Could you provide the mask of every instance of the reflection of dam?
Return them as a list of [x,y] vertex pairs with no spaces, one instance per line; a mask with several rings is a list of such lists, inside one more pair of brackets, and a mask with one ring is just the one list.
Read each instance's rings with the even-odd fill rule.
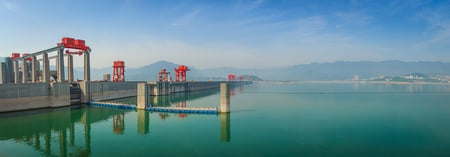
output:
[[[31,111],[17,113],[3,114],[0,120],[0,128],[9,128],[0,130],[0,140],[11,140],[20,141],[28,145],[45,156],[66,156],[71,153],[74,156],[88,156],[91,150],[90,141],[91,124],[101,121],[107,120],[116,115],[123,115],[128,110],[118,110],[99,108],[83,108],[79,109],[59,108],[59,109]],[[82,125],[84,128],[84,145],[75,145],[75,125]],[[52,150],[53,146],[51,145],[59,145],[59,150]],[[56,143],[52,138],[56,133],[58,141]],[[72,150],[72,152],[68,152],[68,150]]]
[[[8,128],[0,130],[0,141],[13,140],[27,145],[43,156],[89,156],[91,153],[91,125],[96,123],[110,121],[111,128],[107,129],[116,135],[125,135],[130,124],[126,125],[129,113],[136,112],[137,120],[136,130],[139,135],[149,135],[150,131],[150,112],[143,110],[137,111],[95,107],[81,108],[65,108],[36,110],[12,113],[0,114],[0,128]],[[159,97],[164,99],[151,99],[157,104],[162,106],[181,105],[185,104],[187,100],[192,100],[218,93],[210,90],[203,92],[181,93]],[[225,142],[229,142],[231,138],[230,127],[230,114],[218,114],[218,118],[220,126],[220,141]],[[188,118],[186,114],[153,113],[161,117],[168,118]]]

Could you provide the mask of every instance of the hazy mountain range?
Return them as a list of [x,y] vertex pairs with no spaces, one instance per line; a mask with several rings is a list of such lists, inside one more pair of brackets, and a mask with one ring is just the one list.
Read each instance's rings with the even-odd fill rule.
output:
[[[358,74],[361,79],[365,78],[374,77],[382,75],[387,76],[398,76],[416,72],[418,73],[431,74],[450,75],[450,63],[436,62],[430,62],[426,61],[422,62],[385,61],[377,62],[366,61],[350,62],[338,61],[340,62],[326,63],[321,63],[303,64],[292,66],[277,68],[255,69],[227,68],[199,69],[186,65],[192,70],[188,72],[188,80],[209,80],[210,78],[214,78],[214,80],[222,80],[226,79],[229,73],[240,75],[246,74],[259,76],[261,78],[265,80],[351,80],[355,74]],[[177,64],[166,61],[158,61],[158,62],[137,68],[126,68],[126,80],[157,80],[160,69],[165,68],[170,72],[172,77],[174,77],[174,68],[178,66]],[[91,70],[92,80],[101,80],[106,72],[107,73],[112,74],[112,67],[99,69],[93,68]],[[75,69],[75,78],[82,78],[82,73]]]
[[[244,74],[255,75],[265,80],[351,80],[355,74],[358,74],[361,79],[372,77],[376,77],[381,75],[388,76],[399,76],[411,73],[422,73],[432,75],[450,75],[450,63],[424,61],[420,62],[408,62],[393,60],[395,61],[387,61],[375,62],[369,61],[347,62],[343,61],[328,63],[321,63],[303,64],[278,68],[255,69],[235,68],[229,68],[199,69],[186,65],[191,69],[188,73],[188,80],[208,80],[212,78],[215,80],[225,80],[229,74],[244,75]],[[162,68],[166,68],[170,72],[172,77],[174,77],[174,70],[178,65],[178,64],[166,61],[160,61],[138,68],[126,68],[126,80],[158,80],[158,73]],[[104,68],[91,68],[91,80],[103,80],[103,74],[112,74],[112,67],[108,67]],[[76,68],[74,71],[75,79],[83,79],[82,68]],[[0,57],[0,61],[4,61],[4,58]]]

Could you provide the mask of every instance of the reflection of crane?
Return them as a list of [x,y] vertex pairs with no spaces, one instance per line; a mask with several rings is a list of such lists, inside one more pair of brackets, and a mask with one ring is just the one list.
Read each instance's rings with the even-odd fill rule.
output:
[[[186,102],[184,101],[180,102],[175,103],[175,107],[179,107],[184,108],[186,107]],[[178,114],[178,117],[181,118],[186,118],[187,116],[187,114],[183,114],[182,113]]]
[[173,69],[175,70],[175,81],[178,82],[186,82],[186,72],[191,70],[187,68],[189,67],[183,65],[179,65],[178,68]]
[[121,114],[113,115],[113,132],[116,134],[123,134],[124,132],[125,127],[124,124],[124,115],[123,113]]
[[171,116],[167,113],[159,113],[160,118],[163,120],[164,120],[169,117]]

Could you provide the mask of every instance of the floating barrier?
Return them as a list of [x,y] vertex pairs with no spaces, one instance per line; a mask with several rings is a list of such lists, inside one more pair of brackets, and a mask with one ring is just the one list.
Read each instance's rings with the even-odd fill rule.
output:
[[[150,106],[145,109],[152,112],[160,112],[179,113],[183,113],[202,114],[217,114],[218,112],[218,108],[216,107],[154,107]],[[114,102],[88,102],[88,105],[93,106],[105,107],[123,109],[127,109],[136,110],[136,105],[134,104],[126,104]]]
[[217,107],[211,108],[212,107],[207,108],[195,107],[188,107],[190,108],[184,107],[150,107],[146,109],[146,110],[154,112],[162,112],[179,113],[188,113],[205,114],[217,114],[218,112],[218,111]]

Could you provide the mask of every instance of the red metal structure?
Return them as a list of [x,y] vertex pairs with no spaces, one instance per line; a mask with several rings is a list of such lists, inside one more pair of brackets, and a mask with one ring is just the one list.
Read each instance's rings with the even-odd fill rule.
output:
[[238,80],[241,81],[245,80],[245,76],[242,75],[238,77]]
[[236,77],[236,75],[230,74],[228,76],[228,81],[235,81]]
[[75,39],[73,38],[63,37],[61,43],[56,44],[59,46],[64,46],[65,48],[69,48],[83,50],[88,50],[89,48],[90,47],[85,45],[85,41],[80,39]]
[[12,53],[10,60],[11,59],[12,60],[20,57],[20,53]]
[[164,82],[168,81],[168,74],[170,74],[170,72],[167,72],[165,68],[162,68],[160,72],[158,73],[159,77],[159,82]]
[[113,82],[123,82],[125,81],[125,77],[124,73],[125,69],[125,65],[124,61],[114,61],[113,68]]
[[[23,52],[22,57],[28,56],[26,55],[28,55],[30,54],[24,53]],[[32,60],[32,58],[26,58],[26,60],[31,62]]]
[[178,82],[186,82],[186,72],[191,70],[187,68],[189,67],[183,65],[179,65],[179,67],[177,68],[175,68],[175,81]]

